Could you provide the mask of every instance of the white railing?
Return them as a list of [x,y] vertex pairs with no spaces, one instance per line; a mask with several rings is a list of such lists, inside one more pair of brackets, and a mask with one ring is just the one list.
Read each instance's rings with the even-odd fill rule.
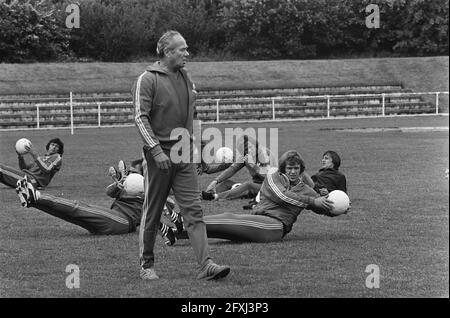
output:
[[[238,99],[247,101],[256,100],[260,101],[263,100],[271,101],[272,109],[272,120],[276,120],[276,105],[275,101],[280,101],[284,99],[293,100],[323,99],[326,100],[327,118],[331,118],[330,101],[333,99],[369,97],[381,98],[381,116],[385,116],[386,108],[386,98],[392,97],[396,97],[420,95],[435,95],[435,114],[440,114],[439,109],[439,95],[449,94],[448,90],[439,92],[409,92],[395,93],[361,94],[333,95],[325,95],[303,96],[286,96],[251,98],[251,97]],[[202,102],[215,101],[216,109],[216,122],[220,123],[220,102],[235,101],[237,100],[234,98],[229,98],[225,99],[202,99]]]
[[[331,107],[331,101],[335,101],[341,99],[349,99],[368,98],[372,97],[380,100],[381,104],[365,104],[368,106],[374,106],[381,105],[381,112],[380,116],[386,116],[386,99],[394,97],[434,95],[435,109],[435,114],[440,114],[439,101],[440,96],[449,94],[448,90],[439,92],[410,92],[388,93],[357,94],[337,95],[294,96],[258,97],[249,97],[216,99],[201,99],[201,107],[208,107],[211,111],[211,107],[215,107],[215,118],[214,123],[224,123],[220,116],[220,111],[225,102],[231,102],[242,101],[249,102],[254,101],[265,102],[264,106],[270,107],[271,115],[267,121],[287,120],[276,117],[277,108],[277,102],[280,103],[284,100],[288,100],[294,102],[298,101],[317,100],[322,100],[324,105],[326,105],[326,115],[319,118],[337,118],[332,114]],[[42,129],[41,112],[43,107],[47,107],[51,106],[53,110],[58,107],[69,107],[70,125],[72,135],[75,127],[74,122],[74,117],[83,113],[76,113],[77,106],[92,107],[95,111],[97,116],[96,125],[84,125],[80,127],[95,127],[128,126],[133,124],[126,124],[114,125],[102,124],[102,110],[107,109],[106,107],[102,107],[102,105],[115,106],[132,106],[132,102],[128,100],[116,101],[112,101],[107,98],[79,97],[76,99],[71,91],[68,98],[34,99],[31,100],[40,102],[35,103],[36,111],[36,124],[35,128]],[[261,120],[256,119],[254,120],[245,120],[245,122],[256,122]],[[27,101],[22,99],[17,101],[25,102]],[[239,122],[239,120],[234,120],[231,122]],[[63,129],[68,127],[55,127]],[[97,100],[107,100],[102,102]],[[319,107],[322,105],[317,105],[314,107]],[[8,100],[9,103],[14,100]],[[302,105],[297,107],[301,109]],[[300,119],[308,119],[304,117]],[[360,106],[363,104],[356,104]]]

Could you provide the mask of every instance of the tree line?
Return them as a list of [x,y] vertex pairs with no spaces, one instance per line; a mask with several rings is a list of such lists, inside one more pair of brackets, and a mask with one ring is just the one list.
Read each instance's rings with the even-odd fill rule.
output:
[[[301,0],[80,0],[76,1],[58,0],[0,0],[0,62],[71,61],[106,61],[121,62],[134,61],[155,56],[156,43],[163,32],[170,29],[178,30],[186,38],[192,57],[199,59],[227,60],[234,59],[296,59],[449,55],[448,35],[449,5],[448,0]],[[73,27],[73,22],[77,17],[77,12],[66,9],[73,3],[78,9],[79,27]],[[375,16],[378,20],[378,26],[374,27],[366,22]],[[367,6],[375,4],[378,11],[367,11]]]

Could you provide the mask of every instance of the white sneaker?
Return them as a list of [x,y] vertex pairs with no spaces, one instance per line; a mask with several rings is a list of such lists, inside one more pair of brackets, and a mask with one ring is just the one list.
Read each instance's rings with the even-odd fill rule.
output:
[[217,280],[225,277],[229,274],[230,270],[230,267],[221,265],[218,265],[213,262],[210,261],[205,265],[199,273],[197,277],[197,279],[213,280]]
[[31,204],[36,202],[38,198],[36,197],[38,196],[37,192],[32,184],[33,183],[28,182],[26,175],[25,177],[17,181],[16,193],[18,194],[20,200],[23,207],[29,207]]
[[118,163],[118,169],[121,176],[120,175],[120,180],[126,177],[127,175],[127,168],[125,162],[122,160],[121,159]]
[[109,166],[108,172],[108,176],[109,176],[115,181],[119,181],[118,174],[117,170],[112,166],[110,168]]
[[141,279],[146,280],[153,280],[160,279],[153,268],[145,268],[147,269],[141,268],[140,273],[140,275]]

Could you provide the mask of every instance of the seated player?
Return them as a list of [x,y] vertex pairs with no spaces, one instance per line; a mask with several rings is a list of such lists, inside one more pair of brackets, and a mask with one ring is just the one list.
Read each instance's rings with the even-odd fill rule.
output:
[[[281,155],[278,171],[267,174],[261,188],[261,200],[253,210],[247,214],[239,214],[227,212],[215,215],[204,216],[208,237],[247,242],[272,242],[281,240],[284,236],[290,232],[299,215],[303,210],[312,208],[315,213],[332,217],[336,215],[329,213],[333,206],[332,201],[318,194],[314,189],[303,182],[302,178],[305,168],[304,161],[298,152],[291,150]],[[181,233],[175,233],[178,239],[187,238],[185,230]]]
[[56,173],[60,170],[62,163],[62,156],[64,152],[64,143],[58,138],[54,138],[49,141],[46,146],[46,152],[44,156],[39,156],[32,146],[26,146],[27,153],[33,158],[33,161],[28,163],[25,161],[24,156],[18,153],[18,161],[20,170],[3,165],[0,164],[0,182],[10,187],[15,188],[18,181],[26,176],[28,181],[32,183],[35,188],[46,188]]
[[[130,169],[126,170],[122,160],[119,166],[119,170],[126,172],[119,178],[113,176],[114,182],[106,188],[107,195],[115,199],[109,209],[79,201],[71,200],[50,195],[35,189],[33,185],[27,181],[27,177],[19,180],[16,189],[23,206],[36,208],[42,211],[88,230],[91,234],[102,235],[117,235],[135,232],[141,221],[142,207],[144,199],[142,169],[142,160],[136,160],[131,163]],[[167,244],[175,241],[173,232],[167,232],[168,226],[162,223],[159,229]],[[168,201],[165,207],[166,214],[170,215],[173,211],[174,203]],[[178,221],[178,218],[173,218],[174,222]],[[174,237],[168,237],[167,234],[171,235]]]
[[346,179],[345,175],[340,172],[339,169],[341,163],[341,159],[339,155],[334,151],[328,150],[323,154],[322,161],[322,166],[318,172],[310,177],[314,183],[314,190],[322,196],[324,196],[331,192],[335,190],[339,190],[343,191],[347,193],[347,186]]
[[[197,173],[198,175],[202,175],[203,173],[208,174],[212,174],[220,172],[225,170],[230,167],[233,163],[226,163],[228,162],[220,163],[207,163],[203,160],[203,156],[201,159],[201,163],[197,163]],[[226,180],[220,184],[216,189],[217,192],[223,192],[229,190],[236,184],[234,181],[230,180]],[[201,147],[202,151],[207,142],[203,141],[201,143]]]
[[[232,199],[245,198],[243,197],[253,198],[257,195],[267,173],[271,167],[271,162],[273,165],[273,159],[268,149],[260,146],[256,140],[252,140],[249,136],[245,135],[240,140],[237,147],[238,155],[237,162],[233,164],[208,185],[206,191],[202,191],[202,198],[205,200]],[[244,167],[246,167],[252,178],[252,180],[243,183],[231,188],[232,189],[222,192],[218,191],[218,187],[224,182],[230,178]]]
[[[314,190],[322,196],[326,196],[331,192],[335,190],[339,190],[343,191],[347,193],[346,176],[339,171],[338,172],[341,162],[340,156],[334,151],[328,150],[323,154],[322,161],[322,166],[319,171],[319,172],[310,177],[305,171],[302,175],[303,182],[308,185],[314,188]],[[245,210],[254,208],[259,201],[259,192],[258,195],[245,206],[243,207]]]

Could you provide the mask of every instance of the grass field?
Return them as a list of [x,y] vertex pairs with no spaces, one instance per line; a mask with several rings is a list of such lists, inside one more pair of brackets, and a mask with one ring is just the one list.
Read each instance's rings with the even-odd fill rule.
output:
[[[342,155],[342,170],[347,177],[352,205],[351,214],[334,218],[319,216],[307,211],[302,212],[292,230],[282,242],[265,244],[233,243],[222,240],[210,240],[211,255],[219,263],[231,265],[232,272],[225,280],[217,282],[196,281],[196,264],[189,241],[178,241],[174,247],[165,246],[159,237],[156,248],[156,268],[161,280],[146,283],[139,279],[138,250],[138,233],[119,236],[92,236],[83,229],[36,210],[22,208],[14,190],[0,184],[0,297],[177,297],[186,298],[209,297],[229,298],[332,297],[449,297],[449,183],[443,173],[449,166],[449,131],[356,131],[329,130],[335,128],[449,127],[448,117],[412,117],[407,118],[350,119],[345,120],[274,123],[254,126],[279,127],[279,150],[298,149],[305,158],[308,172],[313,173],[319,168],[321,155],[325,150],[334,149]],[[129,161],[139,156],[140,141],[134,128],[104,128],[100,129],[77,129],[72,137],[69,130],[8,132],[0,132],[0,163],[17,166],[13,145],[19,137],[26,136],[32,140],[37,149],[43,149],[47,140],[55,136],[62,138],[66,146],[62,171],[56,176],[47,191],[53,194],[107,206],[112,202],[103,192],[110,180],[106,175],[107,168],[121,158]],[[244,212],[241,208],[248,201],[238,200],[205,205],[206,215],[223,211]],[[80,289],[66,289],[66,267],[71,263],[80,267]],[[380,270],[380,285],[378,289],[366,289],[366,267],[370,264],[378,265]],[[204,188],[213,176],[201,176],[200,183]],[[240,182],[249,176],[243,170],[234,179]]]
[[[198,89],[267,88],[278,88],[322,86],[371,85],[391,83],[401,83],[407,88],[417,91],[448,91],[449,75],[449,56],[438,57],[346,59],[322,60],[242,61],[204,62],[189,62],[187,66]],[[132,83],[152,60],[145,63],[46,63],[24,64],[0,64],[0,95],[17,94],[68,94],[71,90],[76,94],[97,92],[130,92]]]

